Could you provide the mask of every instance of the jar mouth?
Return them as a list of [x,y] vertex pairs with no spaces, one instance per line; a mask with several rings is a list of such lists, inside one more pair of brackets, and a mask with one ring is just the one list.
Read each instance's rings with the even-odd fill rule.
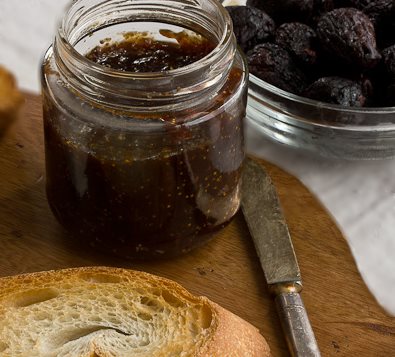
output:
[[[125,98],[129,106],[131,100],[155,100],[159,103],[163,103],[174,97],[178,98],[201,92],[224,80],[231,67],[236,49],[231,18],[225,8],[216,0],[130,0],[126,1],[114,0],[104,0],[98,3],[84,0],[77,0],[71,4],[57,32],[54,47],[54,53],[60,71],[68,80],[73,88],[89,96],[100,100],[101,95],[107,98],[116,95],[118,102]],[[162,72],[127,72],[111,68],[95,63],[87,58],[75,48],[78,42],[102,28],[124,23],[149,21],[179,25],[189,28],[182,25],[177,17],[185,20],[191,26],[196,23],[200,29],[206,28],[208,33],[214,35],[216,44],[215,48],[208,54],[202,58],[188,65]],[[209,16],[208,9],[215,9],[218,18],[214,19]],[[116,6],[118,10],[114,11]],[[195,32],[200,33],[192,28]]]

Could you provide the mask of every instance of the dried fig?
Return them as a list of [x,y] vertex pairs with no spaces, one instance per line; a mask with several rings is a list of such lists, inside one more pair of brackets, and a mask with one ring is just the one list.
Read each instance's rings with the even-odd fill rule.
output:
[[253,49],[247,53],[247,58],[250,70],[251,73],[271,84],[281,89],[297,94],[305,88],[306,84],[306,79],[304,75],[294,62],[288,52],[283,48],[275,44],[268,43],[258,45]]
[[375,30],[373,24],[367,16],[362,12],[353,8],[338,8],[322,16],[317,26],[317,34],[321,44],[329,53],[349,64],[353,65],[357,65],[362,68],[369,68],[373,67],[377,64],[381,57],[376,47]]

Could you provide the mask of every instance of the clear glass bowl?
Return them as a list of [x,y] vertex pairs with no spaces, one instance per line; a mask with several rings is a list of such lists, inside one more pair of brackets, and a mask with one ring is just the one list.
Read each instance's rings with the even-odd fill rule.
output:
[[327,157],[349,159],[376,159],[391,158],[395,156],[395,107],[375,108],[349,108],[338,105],[324,103],[295,95],[280,89],[250,74],[249,81],[249,93],[247,111],[247,118],[254,128],[276,142],[311,151]]

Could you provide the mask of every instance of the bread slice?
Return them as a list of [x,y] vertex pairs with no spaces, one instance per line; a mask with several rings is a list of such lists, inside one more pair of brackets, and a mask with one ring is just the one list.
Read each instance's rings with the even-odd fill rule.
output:
[[137,271],[103,267],[79,268],[45,272],[0,278],[0,356],[5,357],[47,357],[53,356],[106,357],[120,356],[187,357],[270,356],[269,347],[256,328],[240,318],[204,297],[194,296],[177,283],[160,277]]
[[18,91],[14,77],[4,67],[0,66],[0,136],[5,130],[13,121],[16,118],[18,109],[22,101],[22,94]]

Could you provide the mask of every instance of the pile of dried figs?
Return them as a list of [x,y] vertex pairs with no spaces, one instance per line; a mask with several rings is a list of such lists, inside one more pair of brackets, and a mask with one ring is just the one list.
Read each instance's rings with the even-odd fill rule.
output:
[[354,107],[376,107],[395,106],[395,0],[247,0],[247,6],[233,6],[227,7],[234,24],[234,31],[240,47],[246,54],[251,73],[277,87],[292,93],[324,102]]

